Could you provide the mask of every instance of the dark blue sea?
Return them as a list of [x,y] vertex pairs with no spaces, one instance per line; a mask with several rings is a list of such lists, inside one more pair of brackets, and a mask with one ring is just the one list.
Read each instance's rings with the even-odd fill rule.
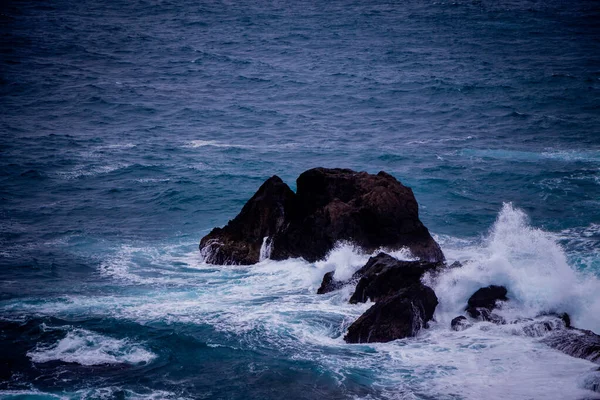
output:
[[[7,1],[0,4],[0,398],[7,399],[570,399],[600,398],[593,390],[597,364],[560,353],[506,325],[451,331],[449,324],[476,289],[493,283],[507,286],[514,316],[529,317],[545,312],[569,312],[575,326],[600,332],[600,4],[595,1],[415,1],[141,1]],[[201,237],[235,216],[264,180],[276,173],[294,189],[297,175],[317,166],[390,173],[413,190],[420,206],[420,217],[442,247],[448,261],[466,263],[430,282],[440,300],[433,324],[414,338],[379,344],[348,345],[342,339],[348,326],[371,305],[348,305],[352,287],[321,296],[315,294],[325,272],[336,269],[336,277],[348,277],[370,257],[347,244],[336,247],[326,259],[312,264],[300,259],[261,262],[252,266],[219,266],[204,264],[197,247]]]

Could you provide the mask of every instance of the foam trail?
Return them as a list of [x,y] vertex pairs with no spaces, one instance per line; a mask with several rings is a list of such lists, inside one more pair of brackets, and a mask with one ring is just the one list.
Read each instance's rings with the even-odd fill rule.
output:
[[27,355],[34,363],[43,363],[51,361],[60,361],[88,366],[107,364],[133,364],[148,363],[157,357],[156,355],[136,344],[131,343],[128,339],[116,339],[102,335],[83,329],[75,329],[67,333],[67,336],[50,346],[38,346],[33,350],[28,352]]
[[575,326],[600,332],[600,300],[597,295],[600,290],[600,282],[595,276],[583,276],[569,266],[565,252],[558,243],[558,237],[550,233],[531,227],[524,212],[514,207],[509,203],[505,203],[489,234],[480,245],[463,247],[458,249],[444,249],[449,259],[467,260],[462,268],[453,269],[440,276],[433,284],[436,293],[441,300],[436,314],[444,321],[457,315],[461,314],[468,297],[479,288],[493,284],[506,286],[511,300],[504,312],[508,318],[533,317],[545,312],[566,312],[570,314]]

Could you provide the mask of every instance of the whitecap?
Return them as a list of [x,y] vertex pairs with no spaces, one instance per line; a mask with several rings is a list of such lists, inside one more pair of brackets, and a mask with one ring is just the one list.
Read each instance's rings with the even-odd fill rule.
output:
[[103,174],[107,174],[115,171],[129,167],[132,164],[124,163],[114,163],[109,165],[97,165],[93,166],[87,165],[79,165],[67,171],[59,171],[54,174],[59,177],[66,180],[75,179],[83,177],[94,176]]
[[191,398],[184,397],[179,394],[163,390],[148,389],[136,391],[119,387],[112,386],[110,387],[105,387],[89,389],[83,389],[76,392],[71,398],[75,398],[83,400],[92,399],[94,400],[99,399],[112,399],[125,397],[126,399],[137,400],[154,400],[173,399],[182,400],[186,400]]
[[43,363],[53,361],[61,361],[69,363],[75,363],[86,366],[109,364],[134,364],[149,363],[157,356],[140,345],[133,343],[127,339],[116,339],[83,329],[73,329],[63,338],[51,345],[38,345],[35,349],[28,352],[27,356],[35,363]]
[[12,399],[16,400],[19,399],[42,400],[66,400],[70,399],[70,396],[47,393],[36,390],[0,390],[0,399],[4,399],[8,400]]
[[186,143],[183,147],[192,148],[212,147],[221,148],[228,148],[251,149],[288,149],[298,147],[299,145],[298,143],[292,142],[276,144],[271,144],[267,143],[263,144],[245,144],[227,143],[221,142],[214,140],[193,140]]

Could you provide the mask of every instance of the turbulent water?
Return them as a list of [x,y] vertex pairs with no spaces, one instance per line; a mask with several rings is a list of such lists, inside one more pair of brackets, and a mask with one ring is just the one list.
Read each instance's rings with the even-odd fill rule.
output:
[[[549,348],[517,324],[498,326],[483,322],[459,333],[449,329],[450,320],[461,313],[470,294],[488,284],[506,285],[510,302],[502,311],[508,320],[549,312],[569,312],[575,326],[600,332],[600,11],[595,1],[312,2],[68,1],[3,2],[0,9],[0,395],[3,399],[136,399],[140,398],[273,399],[600,399],[598,365]],[[412,188],[420,205],[420,216],[442,247],[449,262],[462,261],[465,267],[426,279],[440,300],[432,327],[413,338],[382,344],[348,345],[342,339],[347,327],[371,305],[348,305],[352,287],[325,295],[315,295],[324,273],[335,269],[337,278],[347,278],[370,257],[343,243],[317,264],[297,259],[275,262],[266,258],[252,267],[205,265],[198,251],[198,240],[215,226],[226,224],[267,177],[277,174],[294,188],[294,179],[304,170],[318,166],[351,168],[375,173],[384,170]]]

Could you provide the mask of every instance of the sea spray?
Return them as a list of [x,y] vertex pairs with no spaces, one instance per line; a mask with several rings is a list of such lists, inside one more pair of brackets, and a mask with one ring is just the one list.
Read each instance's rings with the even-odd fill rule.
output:
[[[533,272],[547,279],[542,265],[572,277],[572,284],[585,286],[576,272],[570,269],[553,235],[531,227],[522,211],[506,204],[486,237],[476,243],[460,240],[443,246],[449,261],[463,260],[465,265],[442,273],[432,284],[441,301],[437,311],[437,320],[415,338],[367,345],[347,345],[342,339],[349,325],[370,307],[372,303],[353,305],[347,302],[354,289],[352,284],[326,295],[317,295],[316,290],[325,272],[334,270],[342,277],[349,277],[373,255],[360,253],[350,245],[341,243],[322,261],[309,263],[301,259],[278,261],[266,259],[252,266],[215,266],[204,263],[193,244],[173,246],[153,247],[146,244],[125,244],[116,248],[115,255],[99,265],[103,277],[121,289],[118,295],[74,295],[40,302],[33,298],[5,302],[1,310],[3,314],[47,315],[67,319],[74,315],[87,318],[106,318],[146,325],[161,324],[201,328],[210,326],[210,336],[199,335],[198,341],[233,349],[238,357],[245,357],[246,352],[281,352],[295,362],[313,364],[315,369],[333,375],[342,387],[358,380],[368,387],[376,387],[381,398],[397,398],[397,393],[424,393],[435,398],[450,398],[449,393],[457,393],[464,399],[535,398],[561,399],[589,393],[581,379],[594,365],[586,361],[570,357],[539,342],[542,331],[528,329],[527,322],[500,326],[482,322],[461,332],[450,331],[449,319],[461,313],[469,296],[479,287],[493,283],[505,284],[513,295],[508,315],[531,315],[561,303],[540,304],[526,296],[519,298],[514,295],[520,279],[530,279],[524,284],[534,284],[540,280],[518,270],[534,264]],[[134,348],[149,351],[132,339],[118,339],[70,327],[69,334],[57,342],[40,344],[31,351],[30,358],[79,363],[107,361],[112,358],[124,364]],[[80,338],[92,334],[92,344],[81,344]],[[410,253],[399,251],[394,256],[409,259]],[[562,296],[564,304],[574,299]],[[118,341],[117,346],[101,345]]]
[[558,243],[558,236],[531,226],[525,213],[509,203],[505,203],[488,235],[479,244],[466,246],[458,249],[444,248],[449,260],[458,258],[465,262],[462,268],[451,269],[439,276],[432,284],[440,300],[437,312],[438,319],[445,322],[462,313],[468,299],[477,289],[493,284],[507,287],[510,300],[502,311],[509,320],[521,317],[531,317],[550,312],[568,312],[575,326],[600,332],[600,302],[597,297],[600,287],[600,282],[595,276],[584,276],[569,266],[564,250]]

